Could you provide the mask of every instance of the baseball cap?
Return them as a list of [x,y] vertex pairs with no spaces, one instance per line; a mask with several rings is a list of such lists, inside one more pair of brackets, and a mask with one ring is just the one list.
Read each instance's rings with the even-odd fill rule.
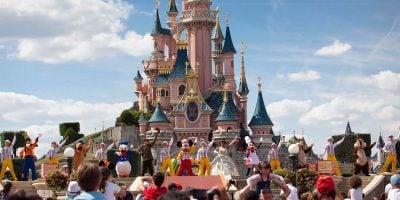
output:
[[399,185],[400,183],[400,175],[399,174],[395,174],[391,176],[390,183],[393,185]]

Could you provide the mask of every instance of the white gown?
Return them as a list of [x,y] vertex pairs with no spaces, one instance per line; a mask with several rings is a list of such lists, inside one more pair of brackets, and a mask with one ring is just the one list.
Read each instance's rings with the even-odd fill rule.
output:
[[211,168],[212,166],[211,173],[213,175],[232,176],[239,176],[239,173],[235,164],[231,157],[228,156],[228,150],[222,147],[218,147],[215,151],[218,155],[215,157],[211,163]]

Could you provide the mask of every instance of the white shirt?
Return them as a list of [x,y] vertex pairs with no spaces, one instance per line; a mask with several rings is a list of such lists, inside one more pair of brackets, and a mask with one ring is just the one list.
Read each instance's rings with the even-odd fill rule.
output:
[[171,147],[173,144],[173,139],[172,137],[167,147],[163,147],[160,151],[160,161],[164,160],[162,159],[166,159],[170,158],[170,151]]
[[363,194],[362,189],[363,188],[359,187],[355,189],[353,188],[349,190],[349,196],[351,200],[363,200]]
[[5,159],[10,159],[14,157],[13,151],[13,147],[16,141],[16,137],[14,136],[12,141],[10,145],[11,146],[6,147],[6,146],[3,147],[1,151],[1,161],[3,161]]
[[271,159],[278,160],[279,160],[279,153],[282,143],[283,139],[281,139],[276,149],[271,148],[268,153],[268,162],[272,161],[271,160]]
[[47,155],[48,158],[54,158],[57,154],[62,146],[66,143],[67,139],[66,139],[60,143],[59,146],[55,147],[56,148],[51,147],[48,151],[46,155]]
[[[295,187],[291,184],[286,184],[290,190],[291,191],[289,195],[286,199],[289,200],[299,200],[297,192],[297,188]],[[285,193],[283,192],[285,191],[281,190],[281,195]]]
[[331,144],[329,143],[325,145],[323,154],[325,158],[326,160],[327,158],[327,156],[330,155],[335,155],[335,148],[343,142],[345,138],[343,137],[342,139],[335,143]]
[[115,193],[116,193],[120,192],[121,188],[116,184],[112,182],[108,181],[106,181],[105,193],[103,193],[104,197],[108,200],[115,200],[116,198],[114,194]]
[[95,158],[101,160],[107,160],[107,154],[108,150],[111,150],[113,148],[114,144],[113,142],[112,144],[111,144],[105,149],[104,150],[100,148],[96,151]]
[[199,160],[203,158],[208,158],[207,156],[209,148],[212,146],[214,141],[211,141],[207,146],[203,148],[204,147],[200,147],[198,150],[197,155],[197,160]]
[[399,200],[395,197],[398,197],[400,193],[400,189],[398,188],[394,188],[389,191],[387,200]]
[[79,186],[77,181],[71,181],[68,185],[67,193],[68,192],[76,193],[80,191],[81,191],[81,190],[80,186]]

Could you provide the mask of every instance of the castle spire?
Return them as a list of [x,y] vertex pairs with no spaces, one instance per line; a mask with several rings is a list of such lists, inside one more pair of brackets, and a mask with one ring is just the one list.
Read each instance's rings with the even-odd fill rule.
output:
[[354,134],[351,129],[349,121],[348,120],[346,127],[345,135],[350,135]]
[[175,0],[169,0],[169,7],[168,12],[171,13],[177,13],[178,11]]
[[156,35],[160,34],[167,35],[171,35],[171,33],[169,29],[166,29],[162,28],[160,19],[159,14],[159,7],[160,3],[159,0],[156,0],[156,4],[155,2],[156,8],[156,17],[153,28],[151,34],[152,35]]
[[236,51],[232,41],[229,25],[229,14],[227,14],[226,24],[227,28],[226,26],[225,42],[222,50],[223,55],[225,53],[234,53],[235,55]]
[[273,126],[273,124],[267,112],[264,102],[262,94],[261,85],[261,78],[259,78],[258,83],[259,90],[258,95],[257,101],[254,113],[250,121],[249,126],[251,126],[264,125]]
[[143,77],[142,77],[139,69],[138,68],[136,76],[134,78],[135,81],[142,81],[143,79]]
[[217,122],[222,121],[235,121],[235,119],[234,115],[230,109],[228,107],[228,101],[227,92],[228,91],[224,90],[223,103],[221,110],[218,115],[215,121]]
[[217,39],[221,39],[223,40],[224,38],[221,28],[219,14],[219,7],[217,7],[216,10],[217,15],[216,20],[216,26],[215,33],[213,39],[213,40]]
[[159,101],[158,99],[157,105],[153,114],[148,122],[150,123],[161,122],[166,122],[168,123],[169,121],[163,110]]
[[245,73],[244,55],[245,50],[248,46],[246,44],[242,43],[241,48],[241,57],[242,61],[241,72],[240,81],[238,91],[239,95],[243,96],[247,96],[249,92],[249,90],[247,84]]

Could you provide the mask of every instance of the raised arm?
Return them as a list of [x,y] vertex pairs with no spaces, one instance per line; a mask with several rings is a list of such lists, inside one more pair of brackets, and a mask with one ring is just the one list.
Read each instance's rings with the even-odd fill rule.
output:
[[283,190],[284,194],[283,192],[283,197],[287,198],[290,194],[291,192],[290,188],[286,185],[282,179],[283,178],[279,176],[274,174],[270,174],[270,179]]
[[85,153],[89,151],[90,147],[91,149],[93,145],[93,140],[91,139],[90,138],[89,143],[86,147],[84,145],[83,149],[83,153],[84,151]]
[[231,146],[238,141],[239,138],[237,136],[227,145],[230,146]]
[[399,130],[397,135],[395,139],[396,141],[400,140],[400,128],[399,126]]
[[107,148],[107,150],[111,150],[114,146],[115,145],[115,141],[113,139],[113,141]]
[[59,144],[59,148],[63,147],[63,146],[66,142],[68,139],[68,137],[67,137]]
[[345,138],[345,135],[343,138],[335,143],[334,142],[334,147],[338,146],[338,145],[342,144]]
[[282,145],[284,142],[285,136],[281,136],[281,138],[277,147],[277,149],[279,152]]
[[10,146],[13,147],[15,145],[16,141],[16,133],[14,133],[13,139]]
[[171,137],[168,147],[169,148],[171,148],[174,142],[174,138],[172,137]]
[[153,147],[153,146],[157,140],[158,134],[160,132],[156,132],[156,135],[153,141],[152,142],[151,144],[150,142],[150,146]]
[[256,174],[250,177],[245,181],[247,181],[247,185],[251,188],[253,188],[253,186],[261,180],[261,178],[260,174]]
[[213,139],[206,147],[206,151],[208,151],[211,146],[213,145],[214,141]]

